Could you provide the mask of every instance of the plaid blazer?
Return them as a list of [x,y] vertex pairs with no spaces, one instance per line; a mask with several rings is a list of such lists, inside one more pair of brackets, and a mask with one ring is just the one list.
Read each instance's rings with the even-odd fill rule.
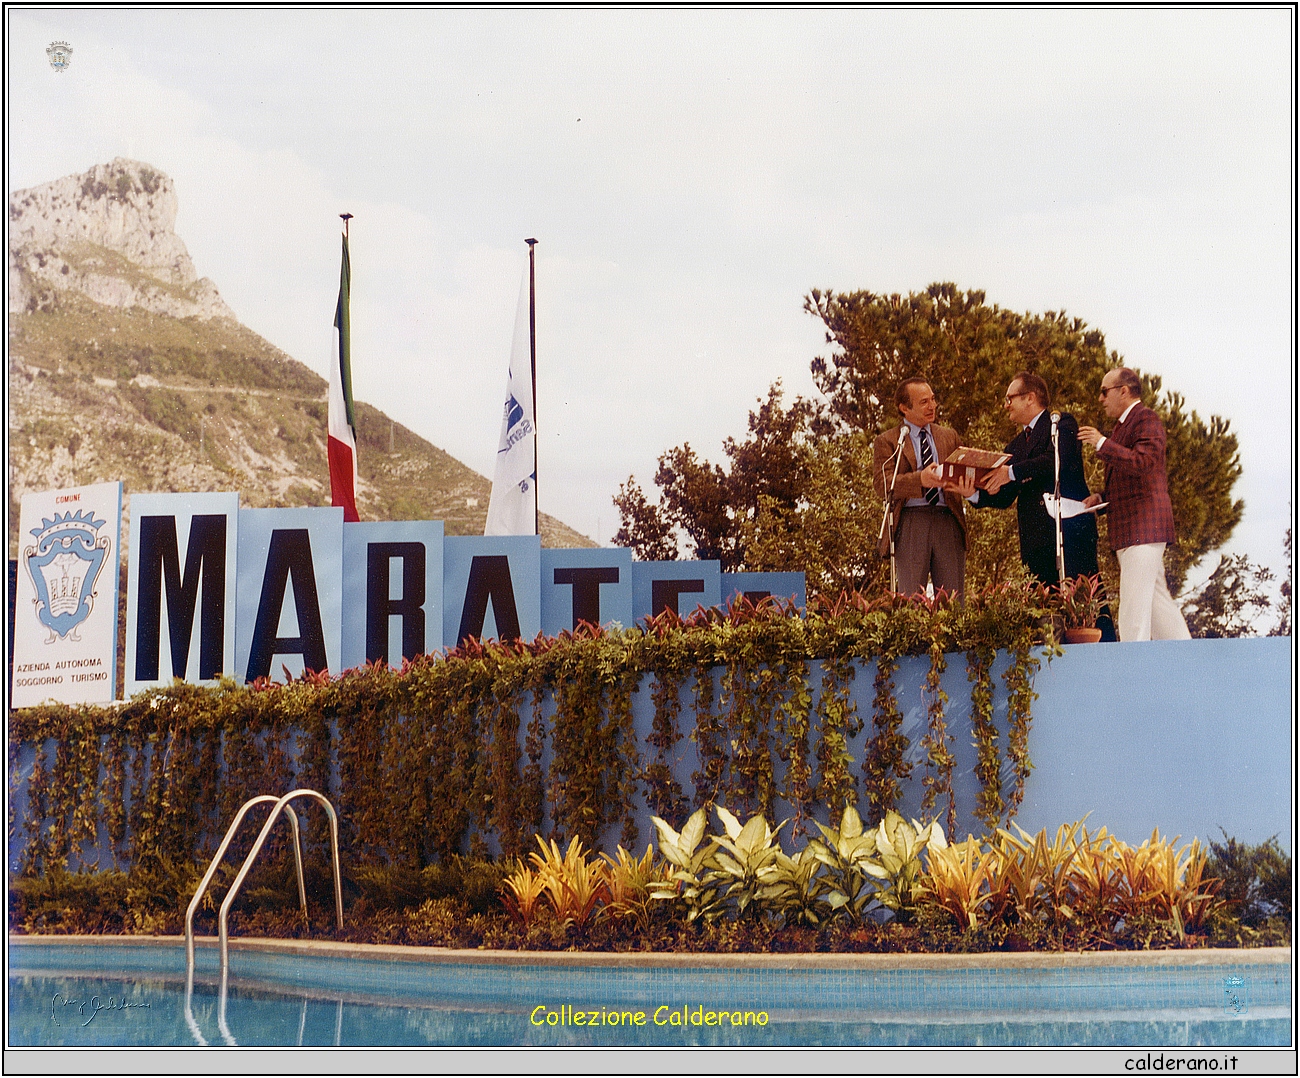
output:
[[[890,507],[891,529],[896,533],[901,525],[901,511],[907,499],[924,496],[912,441],[903,422],[897,427],[879,435],[873,445],[873,480],[877,494],[883,498],[894,476],[895,456],[901,439],[902,461],[897,463],[898,469]],[[960,439],[955,431],[937,423],[931,423],[930,430],[937,462],[942,462],[960,446]],[[945,503],[957,518],[964,544],[968,546],[965,523],[965,500],[956,494],[943,492]],[[887,530],[879,542],[878,549],[881,557],[889,557],[890,537]]]
[[1109,541],[1113,551],[1139,544],[1175,542],[1175,527],[1167,486],[1166,455],[1166,432],[1158,415],[1140,402],[1135,404],[1124,422],[1118,423],[1099,449],[1098,454],[1105,466],[1105,485],[1103,499],[1109,503],[1107,511]]

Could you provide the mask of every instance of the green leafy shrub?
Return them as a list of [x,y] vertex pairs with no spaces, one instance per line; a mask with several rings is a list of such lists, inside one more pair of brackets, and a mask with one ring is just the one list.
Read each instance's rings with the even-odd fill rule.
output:
[[185,438],[191,438],[196,434],[199,426],[198,418],[191,408],[184,395],[176,391],[160,388],[125,385],[119,390],[138,411],[153,423],[165,430]]
[[832,910],[843,910],[855,922],[861,922],[865,911],[877,902],[871,881],[885,870],[875,860],[876,849],[875,830],[865,830],[858,812],[851,805],[845,807],[838,830],[817,823],[825,841],[813,840],[808,847],[816,858],[825,865],[826,901]]
[[652,898],[669,901],[680,900],[687,908],[687,923],[699,921],[706,923],[722,916],[726,910],[720,887],[727,877],[716,865],[715,856],[720,843],[712,838],[706,846],[700,847],[707,823],[707,812],[699,808],[690,817],[679,833],[659,817],[651,817],[659,835],[659,851],[675,869],[668,881],[652,886]]
[[1210,854],[1206,873],[1223,880],[1221,894],[1229,913],[1247,927],[1258,928],[1273,917],[1289,924],[1292,911],[1292,858],[1280,849],[1275,835],[1259,845],[1242,844],[1221,829],[1225,840],[1221,843],[1210,841]]

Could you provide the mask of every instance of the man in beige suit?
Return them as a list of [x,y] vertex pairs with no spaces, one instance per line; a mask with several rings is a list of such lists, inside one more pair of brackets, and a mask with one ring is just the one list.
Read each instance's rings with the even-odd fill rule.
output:
[[944,486],[939,465],[960,445],[956,431],[935,423],[936,401],[930,385],[921,377],[911,377],[900,384],[895,398],[903,420],[899,427],[878,436],[873,445],[874,481],[877,493],[883,497],[892,488],[888,523],[880,545],[881,556],[888,557],[893,532],[899,592],[908,596],[925,590],[927,582],[960,596],[963,591],[967,542],[964,496],[974,492],[951,484]]

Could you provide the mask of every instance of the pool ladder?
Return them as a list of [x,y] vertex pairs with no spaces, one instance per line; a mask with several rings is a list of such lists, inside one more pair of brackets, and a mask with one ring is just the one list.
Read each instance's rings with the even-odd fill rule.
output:
[[220,983],[218,1015],[220,1030],[228,1045],[236,1043],[225,1022],[229,966],[228,945],[228,912],[281,812],[287,813],[292,835],[297,883],[301,908],[306,921],[307,909],[298,817],[289,803],[303,796],[313,798],[323,806],[329,818],[335,903],[338,928],[343,929],[343,919],[340,864],[338,850],[338,817],[329,800],[317,791],[300,787],[278,798],[273,795],[260,795],[245,802],[236,815],[187,908],[185,922],[186,960],[187,964],[185,1018],[191,1032],[200,1044],[207,1045],[192,1013],[192,997],[195,960],[193,918],[237,830],[250,809],[259,804],[273,802],[273,808],[220,907],[219,918]]

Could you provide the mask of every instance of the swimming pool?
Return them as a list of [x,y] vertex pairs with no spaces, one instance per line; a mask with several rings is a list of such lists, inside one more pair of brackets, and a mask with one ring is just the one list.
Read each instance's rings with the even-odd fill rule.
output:
[[695,955],[521,954],[253,940],[234,940],[224,1024],[220,1013],[216,947],[200,940],[195,984],[187,1006],[182,939],[9,937],[9,1037],[11,1046],[175,1046],[179,1045],[326,1046],[926,1045],[1277,1046],[1292,1043],[1290,949],[1054,955]]

